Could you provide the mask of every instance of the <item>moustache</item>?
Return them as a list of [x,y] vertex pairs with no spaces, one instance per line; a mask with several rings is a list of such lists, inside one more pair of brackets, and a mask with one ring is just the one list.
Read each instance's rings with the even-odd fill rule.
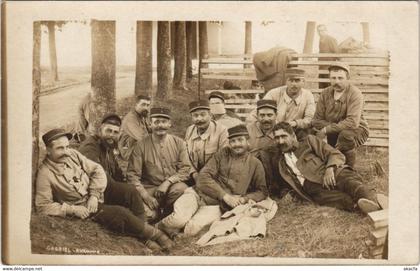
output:
[[165,128],[156,128],[155,131],[166,131],[169,129]]
[[269,120],[264,120],[260,122],[263,124],[272,124],[273,122]]
[[288,147],[287,146],[286,144],[278,144],[278,145],[280,149],[284,149]]
[[69,155],[65,154],[63,154],[63,155],[59,157],[59,159],[71,157]]
[[200,126],[206,124],[206,122],[196,122],[195,125]]

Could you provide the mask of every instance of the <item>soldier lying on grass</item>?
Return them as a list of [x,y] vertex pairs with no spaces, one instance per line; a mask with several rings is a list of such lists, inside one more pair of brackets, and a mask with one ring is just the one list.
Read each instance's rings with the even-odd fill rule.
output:
[[377,201],[377,196],[375,192],[362,183],[362,177],[353,169],[345,164],[345,156],[338,150],[334,148],[315,136],[310,135],[302,141],[298,142],[294,131],[291,125],[286,122],[282,122],[275,125],[274,130],[275,139],[278,144],[270,147],[261,152],[261,157],[267,176],[267,181],[271,192],[273,192],[275,187],[279,189],[292,189],[302,198],[312,202],[344,210],[352,211],[358,207],[364,214],[381,209]]

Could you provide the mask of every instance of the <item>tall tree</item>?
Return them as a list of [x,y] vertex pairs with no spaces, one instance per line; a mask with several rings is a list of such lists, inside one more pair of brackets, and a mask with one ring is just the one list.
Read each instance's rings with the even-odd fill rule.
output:
[[[208,42],[207,27],[207,23],[206,21],[204,21],[199,22],[199,55],[200,59],[204,59],[208,58]],[[205,67],[204,68],[208,66],[207,64],[202,64],[201,67]]]
[[152,69],[152,37],[153,25],[152,21],[137,21],[136,40],[136,65],[135,88],[135,94],[137,95],[146,93],[151,95],[153,70]]
[[52,77],[51,77],[53,81],[58,81],[58,75],[57,60],[56,45],[55,32],[55,28],[56,26],[54,21],[47,21],[48,32],[49,42],[49,49],[50,63],[51,67]]
[[174,55],[174,66],[173,89],[175,90],[182,90],[186,89],[185,83],[186,79],[186,25],[185,21],[176,21],[175,24],[175,44]]
[[192,58],[194,57],[194,51],[196,48],[195,36],[196,30],[196,22],[189,21],[187,22],[186,23],[186,76],[187,80],[191,80],[193,76]]
[[39,21],[33,23],[33,59],[32,82],[32,96],[33,100],[32,107],[32,153],[32,176],[33,184],[35,183],[37,168],[38,170],[39,152],[39,98],[41,86],[41,70],[40,66],[41,46],[41,24]]
[[49,46],[49,53],[51,72],[51,81],[55,82],[59,80],[58,73],[57,55],[56,44],[56,38],[55,34],[57,30],[61,31],[63,26],[70,21],[41,21],[41,25],[46,26],[48,30]]
[[176,35],[175,22],[171,21],[173,22],[170,22],[170,38],[171,54],[171,58],[173,59],[175,55],[175,39]]
[[170,27],[170,23],[166,21],[158,21],[157,48],[157,87],[156,98],[163,100],[168,99],[171,95],[171,46]]
[[92,56],[91,79],[91,85],[93,92],[94,115],[93,122],[94,127],[99,127],[100,121],[103,115],[110,112],[115,112],[116,106],[115,81],[116,66],[115,43],[115,21],[106,21],[92,20],[91,26],[92,36]]
[[370,38],[369,23],[367,22],[362,22],[361,25],[362,25],[363,35],[363,41],[365,45],[369,46],[370,44]]
[[[245,40],[244,53],[247,55],[252,54],[252,22],[248,21],[246,21],[245,24]],[[249,64],[245,64],[244,66],[245,68],[249,68],[252,66]]]
[[303,53],[307,54],[311,54],[313,51],[313,43],[315,34],[316,22],[314,21],[307,21],[306,28],[304,44]]

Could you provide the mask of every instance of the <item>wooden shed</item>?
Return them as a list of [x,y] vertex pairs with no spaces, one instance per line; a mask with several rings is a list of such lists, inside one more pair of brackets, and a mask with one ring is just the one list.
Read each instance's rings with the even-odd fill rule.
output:
[[[306,70],[306,83],[305,88],[310,89],[317,100],[322,90],[318,86],[319,82],[329,82],[329,78],[319,78],[319,74],[328,74],[327,67],[335,61],[324,60],[334,58],[347,63],[350,67],[350,76],[351,82],[361,89],[365,99],[364,116],[368,122],[370,130],[369,141],[365,144],[371,146],[388,147],[389,131],[389,108],[388,104],[389,80],[389,52],[382,53],[350,54],[298,54],[294,55],[292,61],[288,64]],[[206,79],[233,80],[257,80],[250,55],[241,55],[239,56],[216,56],[201,60],[199,72],[200,80]],[[247,112],[253,109],[258,98],[245,98],[226,99],[226,108],[241,109],[242,112]],[[244,89],[240,90],[218,90],[229,94],[256,94],[266,92],[262,89]],[[205,90],[206,95],[213,90]],[[245,117],[246,114],[240,113],[241,117]]]

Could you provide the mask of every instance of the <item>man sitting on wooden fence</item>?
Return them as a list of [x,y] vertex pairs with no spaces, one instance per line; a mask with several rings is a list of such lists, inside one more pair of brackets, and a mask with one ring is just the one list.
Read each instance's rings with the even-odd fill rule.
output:
[[329,72],[331,86],[325,89],[321,94],[318,101],[315,114],[312,123],[317,132],[317,136],[323,139],[326,135],[329,144],[335,147],[345,155],[347,165],[354,167],[356,160],[356,153],[355,148],[363,144],[367,141],[369,134],[368,125],[363,116],[363,112],[364,100],[362,92],[355,86],[349,82],[349,76],[350,70],[348,64],[338,62],[328,68]]
[[[310,126],[315,110],[315,106],[314,97],[310,90],[304,89],[303,87],[305,83],[305,71],[300,69],[292,68],[286,70],[285,74],[286,78],[286,86],[282,86],[271,90],[265,94],[264,99],[272,100],[276,101],[277,107],[277,122],[287,121],[291,126],[305,131]],[[248,118],[249,122],[253,122],[257,119],[256,110],[253,110]]]
[[353,169],[345,164],[345,157],[341,152],[314,135],[308,135],[303,141],[298,142],[292,126],[286,122],[282,122],[275,125],[274,132],[277,145],[270,147],[261,152],[261,160],[265,168],[267,180],[271,194],[274,188],[287,189],[293,189],[300,197],[309,201],[313,201],[319,204],[337,208],[342,210],[353,211],[357,205],[363,213],[375,211],[380,209],[375,191],[362,183],[362,177]]

